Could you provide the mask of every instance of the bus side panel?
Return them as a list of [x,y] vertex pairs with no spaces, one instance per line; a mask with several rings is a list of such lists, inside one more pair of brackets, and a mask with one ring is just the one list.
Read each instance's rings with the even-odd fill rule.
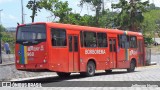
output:
[[[49,60],[48,59],[49,66],[49,70],[59,72],[68,72],[68,47],[66,46],[52,46],[52,40],[51,33],[51,29],[52,28],[48,27],[47,32],[48,37],[47,38],[48,42],[47,40],[48,44],[47,42],[48,49],[47,47],[48,52],[48,56]],[[67,31],[66,32],[67,34]]]
[[127,51],[124,49],[118,47],[117,54],[117,68],[128,68],[129,66],[129,59],[127,61],[126,58],[129,58],[129,53],[128,51],[130,50]]
[[96,65],[96,70],[105,70],[107,68],[108,70],[109,67],[107,63],[106,65],[107,60],[109,56],[108,55],[108,49],[106,48],[81,48],[81,50],[80,54],[81,52],[80,57],[80,71],[85,71],[86,69],[87,64],[89,60],[94,60]]
[[51,62],[50,60],[51,66],[53,71],[64,72],[68,72],[68,49],[66,47],[62,48],[59,48],[53,47],[49,50],[53,51],[51,53],[51,59],[50,57]]
[[131,48],[129,52],[130,56],[128,57],[130,57],[130,61],[133,59],[137,60],[136,61],[136,65],[138,65],[138,55],[139,57],[138,53],[138,49],[136,48]]
[[138,53],[137,52],[138,56],[137,61],[137,66],[144,66],[145,64],[145,57],[144,46],[144,42],[143,37],[138,37],[137,39]]

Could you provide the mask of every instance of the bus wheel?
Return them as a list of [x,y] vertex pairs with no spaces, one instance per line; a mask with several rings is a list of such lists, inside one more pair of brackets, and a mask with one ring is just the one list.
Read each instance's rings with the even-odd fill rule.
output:
[[85,75],[89,77],[90,76],[94,76],[95,72],[95,66],[94,62],[90,61],[89,62],[87,65],[87,70],[85,74],[87,74]]
[[71,73],[58,72],[57,71],[57,75],[60,77],[69,77]]
[[136,62],[132,60],[130,64],[130,68],[127,69],[127,72],[134,72],[135,71],[136,63]]
[[113,71],[111,70],[105,70],[106,73],[111,73]]

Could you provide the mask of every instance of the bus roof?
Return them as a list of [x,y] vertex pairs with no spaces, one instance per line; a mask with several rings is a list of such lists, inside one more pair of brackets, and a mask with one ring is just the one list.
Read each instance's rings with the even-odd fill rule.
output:
[[[125,33],[129,35],[143,36],[141,35],[143,34],[139,32],[125,31],[117,29],[113,29],[103,28],[96,27],[82,26],[77,25],[65,24],[60,23],[48,22],[36,22],[34,23],[30,23],[33,24],[45,24],[51,27],[59,28],[63,28],[71,30],[75,30],[90,31],[104,32],[113,33],[124,34]],[[31,24],[29,24],[25,24],[21,25],[18,26],[29,25]]]

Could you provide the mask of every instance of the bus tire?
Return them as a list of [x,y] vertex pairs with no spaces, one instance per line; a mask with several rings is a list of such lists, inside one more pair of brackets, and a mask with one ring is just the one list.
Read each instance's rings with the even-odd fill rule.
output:
[[133,59],[130,64],[130,68],[127,69],[127,72],[134,72],[135,71],[136,63]]
[[111,73],[113,71],[111,70],[105,70],[106,73]]
[[59,72],[57,72],[57,75],[60,77],[69,77],[71,73]]
[[85,73],[85,76],[90,77],[90,76],[94,76],[95,72],[95,63],[93,61],[89,61],[87,65],[87,69]]

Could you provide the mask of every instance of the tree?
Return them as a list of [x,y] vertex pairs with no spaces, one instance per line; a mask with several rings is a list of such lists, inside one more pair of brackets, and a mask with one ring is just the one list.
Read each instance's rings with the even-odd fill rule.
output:
[[81,7],[82,6],[86,3],[91,5],[92,7],[93,5],[93,9],[91,10],[95,11],[95,26],[99,26],[99,21],[98,23],[99,19],[99,16],[101,9],[104,9],[101,7],[103,3],[102,0],[81,0],[80,3]]
[[37,12],[41,10],[39,9],[43,9],[42,8],[40,5],[40,1],[32,0],[28,1],[28,4],[26,6],[27,8],[32,10],[32,15],[30,16],[32,20],[33,23],[34,21],[35,16],[37,16]]
[[141,27],[145,36],[149,37],[153,37],[155,32],[156,32],[160,33],[160,16],[159,18],[160,13],[160,9],[158,10],[151,10],[148,12],[144,13],[144,21],[141,25]]
[[116,25],[115,21],[115,17],[116,17],[118,13],[117,12],[113,12],[108,9],[105,10],[101,12],[100,13],[99,23],[99,27],[106,28],[115,28],[115,23]]
[[67,1],[63,2],[58,0],[41,0],[40,5],[43,9],[44,8],[52,13],[55,17],[56,19],[58,17],[59,18],[59,22],[64,23],[68,21],[65,21],[69,19],[68,18],[69,13],[72,9],[73,8],[69,8],[68,3]]
[[2,53],[1,46],[2,48],[1,43],[2,45],[1,41],[2,37],[2,32],[5,30],[3,26],[1,24],[0,26],[0,65],[2,62]]
[[95,20],[93,16],[85,14],[84,17],[83,15],[80,21],[80,25],[87,26],[95,26]]
[[149,3],[148,1],[142,2],[140,1],[142,0],[130,0],[130,2],[129,2],[126,0],[120,0],[118,4],[112,4],[112,8],[117,9],[117,8],[121,9],[121,10],[117,17],[116,16],[117,20],[117,25],[121,26],[120,27],[120,29],[128,29],[132,31],[139,31],[140,25],[140,23],[142,23],[144,19],[143,14],[143,13],[147,11],[146,7],[150,4]]
[[61,1],[56,3],[54,9],[56,10],[52,11],[57,18],[58,16],[60,20],[58,21],[61,23],[68,21],[68,18],[69,12],[73,9],[69,8],[68,3],[67,1],[63,2]]

